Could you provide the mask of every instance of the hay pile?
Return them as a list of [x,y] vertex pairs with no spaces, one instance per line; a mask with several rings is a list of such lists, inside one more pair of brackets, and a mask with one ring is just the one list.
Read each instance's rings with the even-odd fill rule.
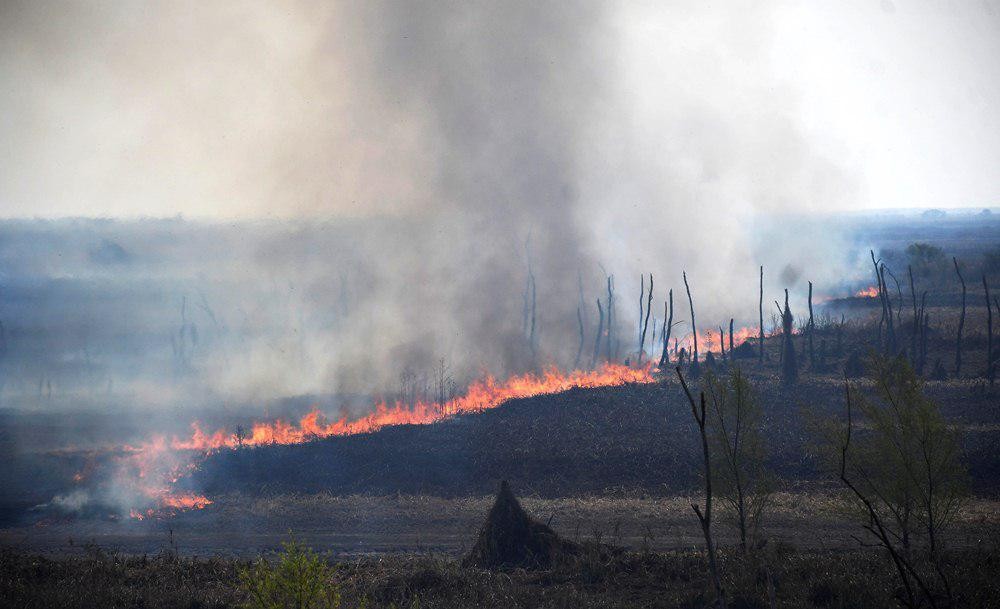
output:
[[496,499],[478,536],[477,542],[462,565],[490,569],[522,568],[527,569],[548,569],[564,558],[579,554],[580,548],[577,544],[563,540],[548,526],[532,519],[521,506],[512,492],[508,483],[503,480]]

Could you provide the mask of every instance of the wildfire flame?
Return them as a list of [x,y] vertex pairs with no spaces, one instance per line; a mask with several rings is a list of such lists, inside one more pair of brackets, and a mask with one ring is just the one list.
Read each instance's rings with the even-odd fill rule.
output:
[[[502,382],[491,376],[470,385],[465,394],[443,403],[421,402],[414,404],[378,402],[369,414],[354,420],[343,418],[330,422],[320,410],[314,409],[294,423],[281,420],[254,423],[248,432],[237,435],[226,429],[207,432],[195,420],[190,436],[167,438],[159,436],[136,446],[122,446],[118,473],[119,485],[127,489],[144,506],[130,509],[130,516],[139,521],[162,515],[169,516],[185,510],[202,509],[213,503],[206,496],[172,491],[173,484],[198,467],[199,462],[214,451],[272,444],[297,444],[321,438],[371,432],[386,426],[406,424],[430,424],[455,415],[478,412],[494,408],[509,400],[565,391],[574,388],[589,388],[654,382],[653,363],[638,367],[606,363],[596,370],[564,372],[552,367],[541,374],[529,373],[512,377]],[[720,333],[714,330],[699,329],[699,344],[704,353],[720,347]],[[760,336],[760,328],[755,326],[737,328],[731,341],[735,347]],[[874,286],[856,292],[857,297],[876,297],[879,289]],[[693,336],[688,335],[679,337],[678,345],[690,350]]]
[[509,400],[565,391],[569,389],[620,385],[628,383],[645,383],[653,381],[651,367],[635,368],[617,364],[607,364],[594,371],[575,371],[567,374],[552,367],[540,375],[530,373],[513,377],[501,383],[491,376],[470,385],[466,393],[442,404],[434,402],[419,402],[412,405],[381,402],[375,405],[371,413],[357,420],[348,421],[345,417],[329,423],[322,413],[314,409],[299,420],[297,424],[280,420],[254,423],[247,437],[241,439],[226,430],[218,430],[212,433],[203,432],[198,422],[192,423],[192,435],[186,439],[174,438],[170,446],[175,450],[189,450],[210,451],[222,448],[235,448],[240,445],[293,444],[320,438],[370,432],[386,426],[405,424],[429,424],[450,416],[492,409]]
[[879,291],[877,286],[869,286],[869,287],[859,290],[855,293],[855,297],[862,298],[874,298],[878,297]]
[[206,497],[187,493],[173,493],[170,486],[196,467],[199,460],[218,450],[269,444],[297,444],[320,438],[370,432],[386,426],[405,424],[429,424],[455,415],[492,409],[509,400],[565,391],[574,388],[587,388],[653,382],[652,365],[637,368],[616,364],[605,364],[596,370],[565,373],[553,367],[540,374],[529,373],[512,377],[502,382],[490,376],[469,386],[465,394],[441,404],[434,402],[420,402],[410,405],[399,402],[376,404],[370,414],[352,421],[343,418],[330,422],[315,408],[295,423],[280,420],[254,423],[246,437],[240,437],[223,428],[210,433],[203,430],[198,422],[192,423],[192,434],[186,438],[173,437],[169,442],[161,436],[137,446],[124,446],[125,457],[119,470],[120,483],[128,487],[148,504],[153,503],[157,507],[131,508],[129,514],[133,519],[142,520],[192,509],[202,509],[213,502]]

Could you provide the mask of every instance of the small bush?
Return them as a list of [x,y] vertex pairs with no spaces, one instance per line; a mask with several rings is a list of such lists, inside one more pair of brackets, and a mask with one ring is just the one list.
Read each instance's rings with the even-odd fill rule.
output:
[[340,588],[332,582],[332,571],[323,558],[294,540],[283,544],[283,550],[276,564],[272,564],[261,558],[251,567],[240,572],[240,585],[249,598],[245,606],[249,609],[334,609],[341,606]]

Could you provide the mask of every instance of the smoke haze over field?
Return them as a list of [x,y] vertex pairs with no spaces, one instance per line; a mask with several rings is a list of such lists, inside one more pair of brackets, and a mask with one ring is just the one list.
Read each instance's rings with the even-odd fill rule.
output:
[[[459,381],[487,370],[502,375],[546,363],[571,364],[576,350],[578,287],[583,287],[588,336],[592,334],[605,271],[617,277],[624,351],[631,348],[639,272],[656,275],[656,314],[670,286],[681,309],[680,270],[687,269],[705,323],[755,319],[756,265],[768,266],[768,293],[812,281],[831,291],[850,276],[858,244],[820,217],[845,209],[996,204],[995,167],[1000,166],[1000,80],[990,60],[1000,54],[1000,19],[995,3],[846,3],[835,13],[778,2],[725,3],[725,9],[696,3],[376,2],[327,3],[4,3],[0,10],[0,215],[10,218],[88,216],[130,221],[7,222],[3,227],[0,316],[11,332],[8,363],[19,361],[18,392],[44,394],[47,378],[91,388],[124,383],[144,401],[173,403],[211,392],[249,399],[315,392],[363,392],[390,387],[407,366],[428,366],[446,357]],[[522,328],[522,294],[529,267],[537,280],[539,355],[533,358]],[[180,214],[198,221],[134,221]]]

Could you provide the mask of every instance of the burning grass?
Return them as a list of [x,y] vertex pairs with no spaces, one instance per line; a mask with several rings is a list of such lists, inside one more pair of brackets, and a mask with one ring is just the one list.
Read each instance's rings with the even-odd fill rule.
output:
[[90,453],[82,467],[72,475],[70,490],[58,496],[52,503],[57,506],[67,504],[65,497],[72,493],[77,497],[97,497],[106,505],[125,504],[124,513],[136,520],[168,517],[187,510],[198,510],[212,504],[212,499],[189,488],[180,488],[177,484],[194,473],[205,458],[220,451],[301,444],[319,439],[370,434],[386,427],[405,425],[426,425],[461,415],[491,410],[510,400],[560,392],[576,388],[593,388],[652,382],[654,378],[651,366],[633,367],[617,364],[605,364],[594,370],[563,373],[552,367],[540,375],[531,373],[514,376],[502,382],[490,376],[469,386],[464,394],[441,403],[419,401],[413,404],[380,402],[374,406],[369,414],[355,420],[328,421],[318,410],[312,410],[295,423],[280,420],[254,423],[248,431],[221,429],[206,433],[197,422],[193,423],[191,436],[184,438],[158,436],[141,443],[116,447],[102,453]]

